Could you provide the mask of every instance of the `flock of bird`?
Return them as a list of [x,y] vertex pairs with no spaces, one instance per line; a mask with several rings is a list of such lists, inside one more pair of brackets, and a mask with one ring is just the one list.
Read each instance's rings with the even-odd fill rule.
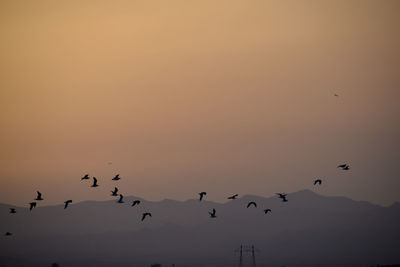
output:
[[[42,192],[37,191],[37,196],[34,200],[36,201],[29,203],[29,210],[32,211],[37,205],[37,201],[43,201]],[[118,194],[118,189],[116,186],[111,192],[111,196],[115,196],[119,197],[116,203],[124,203],[123,199],[124,197],[122,194]],[[275,193],[280,198],[282,202],[288,202],[287,195],[286,193]],[[350,166],[347,164],[341,164],[336,167],[346,171],[350,169]],[[149,212],[144,212],[141,217],[141,221],[143,221],[148,217],[152,217],[152,214]],[[98,181],[96,177],[92,177],[93,181],[91,187],[99,187]],[[199,192],[199,201],[202,201],[207,194],[206,192]],[[247,204],[246,208],[253,206],[257,209],[257,202],[252,201]],[[215,208],[210,212],[208,212],[211,218],[217,218]],[[71,200],[66,200],[64,203],[64,209],[67,209],[69,205],[74,201]],[[226,198],[230,200],[235,200],[240,195],[235,194]],[[314,180],[314,185],[322,185],[322,180],[320,179]],[[134,200],[131,206],[135,206],[140,204],[142,202],[139,200]],[[80,180],[89,180],[90,178],[89,174],[85,174]],[[10,208],[9,213],[13,214],[17,213],[16,208]],[[118,173],[112,180],[117,181],[121,179]],[[265,214],[266,214],[272,211],[272,210],[268,208],[263,210]],[[13,234],[10,232],[6,232],[5,235],[10,236]]]

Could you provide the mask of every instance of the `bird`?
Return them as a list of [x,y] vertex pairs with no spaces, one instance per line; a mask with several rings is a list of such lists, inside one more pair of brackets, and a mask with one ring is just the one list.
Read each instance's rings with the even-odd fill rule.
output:
[[275,193],[279,196],[278,197],[282,199],[282,202],[287,202],[288,201],[286,197],[288,195],[284,193]]
[[14,208],[10,208],[10,212],[8,213],[12,213],[15,214],[16,213],[16,209]]
[[6,231],[5,236],[11,236],[13,234],[11,232],[7,232]]
[[271,212],[271,209],[264,209],[264,213],[267,214],[269,212]]
[[85,180],[90,179],[89,174],[85,174],[81,179],[81,180]]
[[337,168],[342,168],[342,170],[349,170],[350,168],[351,167],[347,164],[340,164],[342,165],[338,165]]
[[288,195],[284,193],[277,193],[275,194],[279,196],[278,197],[283,199],[284,198]]
[[118,193],[118,189],[119,188],[115,187],[114,191],[111,191],[112,195],[111,193],[111,196],[118,196],[117,191]]
[[33,200],[38,200],[39,201],[43,200],[42,195],[38,190],[37,192],[37,197]]
[[123,199],[123,195],[121,194],[119,194],[119,198],[120,197],[118,201],[116,202],[120,203],[124,203]]
[[216,211],[214,207],[212,211],[213,212],[209,212],[210,216],[210,218],[216,218],[217,216],[216,215]]
[[252,201],[253,202],[249,202],[247,205],[247,209],[248,208],[252,205],[255,205],[253,206],[257,207],[257,204],[256,203]]
[[314,185],[318,184],[321,185],[322,181],[321,179],[317,179],[314,181]]
[[68,200],[64,202],[65,206],[64,207],[65,210],[71,202],[72,204],[72,200]]
[[206,192],[200,192],[199,194],[200,196],[199,201],[202,201],[203,197],[203,196],[207,194]]
[[117,180],[120,180],[121,178],[120,179],[119,174],[118,174],[113,178],[111,179],[115,181]]
[[232,199],[233,200],[237,198],[238,196],[238,194],[234,194],[236,195],[233,195],[229,197],[228,198],[228,199]]
[[91,187],[98,187],[99,185],[97,183],[97,178],[95,177],[93,177],[93,183]]
[[30,204],[30,211],[34,208],[36,207],[37,203],[36,202],[32,202],[28,204]]
[[148,212],[144,213],[143,213],[141,221],[143,221],[146,217],[147,216],[153,217],[152,216],[152,214]]
[[139,204],[142,202],[139,200],[134,200],[132,205],[130,206],[134,206]]
[[339,95],[335,93],[334,96],[336,97],[340,96]]

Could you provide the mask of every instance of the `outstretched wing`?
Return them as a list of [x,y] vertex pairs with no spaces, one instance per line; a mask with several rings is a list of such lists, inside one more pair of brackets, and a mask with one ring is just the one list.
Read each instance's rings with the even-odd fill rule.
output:
[[247,206],[247,208],[251,206],[252,205],[254,205],[256,208],[257,206],[255,202],[249,202]]

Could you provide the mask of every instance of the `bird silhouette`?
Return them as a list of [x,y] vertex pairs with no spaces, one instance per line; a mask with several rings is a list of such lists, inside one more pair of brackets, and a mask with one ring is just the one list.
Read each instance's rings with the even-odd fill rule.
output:
[[284,193],[276,193],[276,196],[277,194],[279,198],[282,199],[282,202],[287,202],[288,201],[286,197],[288,195]]
[[152,216],[152,214],[148,212],[144,213],[143,213],[141,221],[143,221],[146,217],[147,216],[153,217]]
[[139,204],[142,202],[139,200],[134,200],[132,205],[130,206],[134,206]]
[[233,200],[237,198],[238,196],[238,194],[234,194],[236,195],[233,195],[227,198]]
[[85,174],[81,179],[82,180],[86,180],[90,179],[89,174]]
[[276,196],[277,194],[279,198],[284,198],[288,195],[287,194],[283,193],[276,193]]
[[200,192],[199,194],[200,196],[199,201],[202,201],[203,197],[208,193],[204,192]]
[[119,198],[120,197],[118,201],[116,202],[120,203],[124,203],[123,199],[123,195],[121,194],[119,194]]
[[322,181],[321,179],[317,179],[314,181],[314,185],[318,184],[321,185]]
[[248,208],[252,205],[254,205],[254,207],[257,207],[257,204],[256,203],[252,201],[253,202],[249,202],[247,205],[247,209]]
[[338,165],[337,168],[342,168],[342,170],[349,170],[350,168],[351,167],[347,164],[340,164],[342,165]]
[[264,209],[264,213],[267,214],[269,212],[271,212],[271,209]]
[[71,202],[72,204],[72,200],[68,200],[64,202],[65,206],[64,204],[64,209],[66,209]]
[[11,236],[13,234],[11,232],[7,232],[6,231],[5,236]]
[[122,179],[118,176],[120,175],[118,174],[113,178],[111,179],[115,181]]
[[33,200],[38,200],[39,201],[43,200],[42,195],[38,190],[37,192],[37,197]]
[[112,195],[111,193],[111,196],[118,196],[117,191],[118,193],[118,189],[119,188],[115,187],[114,191],[111,191]]
[[210,218],[216,218],[217,216],[216,215],[216,211],[214,207],[212,211],[213,212],[209,212]]
[[30,204],[30,211],[34,208],[36,207],[37,203],[36,202],[32,202],[28,204]]
[[10,212],[9,213],[15,214],[16,213],[16,209],[14,208],[10,208]]
[[99,185],[97,183],[97,178],[95,177],[93,177],[93,183],[91,187],[98,187]]

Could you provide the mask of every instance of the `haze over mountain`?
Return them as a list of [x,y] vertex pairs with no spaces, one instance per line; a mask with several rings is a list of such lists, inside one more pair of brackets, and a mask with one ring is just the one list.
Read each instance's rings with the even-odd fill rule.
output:
[[[66,211],[62,205],[37,207],[32,213],[25,208],[17,208],[17,214],[6,214],[11,205],[0,204],[1,221],[0,226],[1,231],[9,230],[15,234],[11,237],[0,236],[0,260],[13,266],[27,262],[32,266],[42,266],[47,261],[61,262],[61,266],[130,266],[147,266],[152,263],[202,265],[228,265],[237,263],[237,256],[232,252],[242,244],[254,244],[259,251],[256,256],[258,264],[333,264],[340,265],[391,264],[400,262],[400,203],[395,203],[387,208],[366,202],[355,201],[344,197],[329,197],[318,195],[308,189],[287,195],[290,202],[283,203],[276,197],[265,197],[248,195],[222,204],[205,200],[201,202],[195,199],[185,201],[165,200],[158,202],[151,202],[141,199],[141,205],[131,207],[130,202],[138,198],[124,197],[125,204],[119,204],[114,201],[87,201],[71,205]],[[153,217],[140,221],[141,214],[146,211],[151,211]],[[207,213],[214,207],[217,211],[217,218],[211,219]],[[256,201],[258,208],[246,208],[248,201]],[[272,212],[264,215],[263,208],[270,208]]]

